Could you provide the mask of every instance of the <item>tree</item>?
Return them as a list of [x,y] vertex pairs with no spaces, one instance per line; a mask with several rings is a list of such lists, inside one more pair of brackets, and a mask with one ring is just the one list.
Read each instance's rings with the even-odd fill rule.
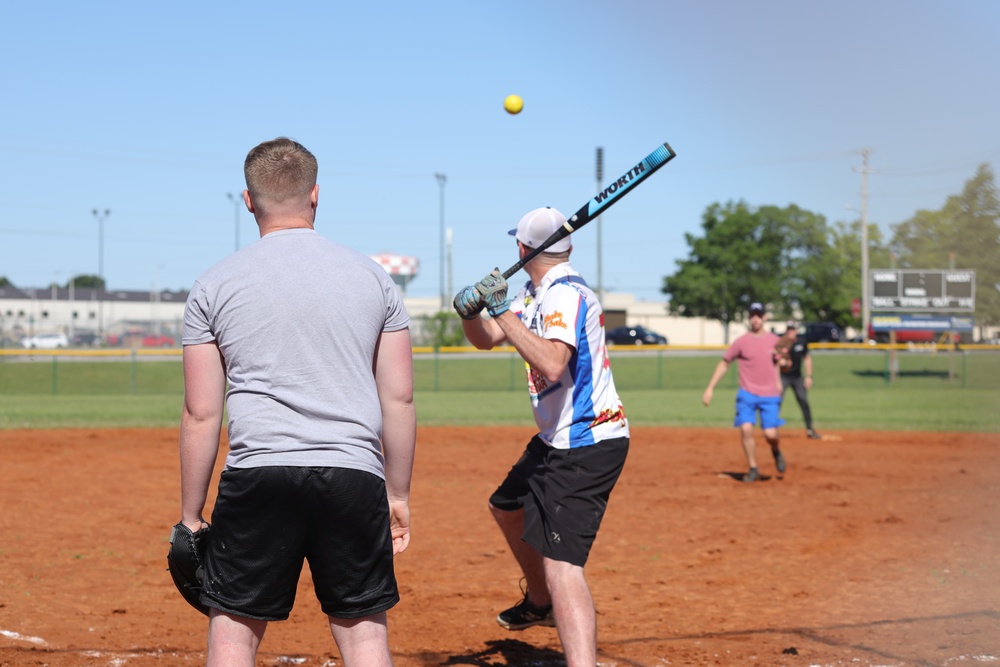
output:
[[819,316],[823,319],[842,311],[849,313],[850,298],[842,309],[838,305],[842,298],[835,288],[834,279],[842,269],[829,244],[829,231],[823,217],[793,205],[783,208],[767,206],[752,210],[745,202],[717,204],[708,207],[703,215],[703,238],[686,233],[685,238],[691,249],[688,258],[677,262],[680,270],[665,278],[661,292],[671,295],[670,311],[685,316],[717,319],[722,323],[728,344],[728,324],[743,317],[750,303],[757,301],[770,304],[778,317],[787,317],[800,310],[807,317]]
[[[856,298],[860,299],[867,284],[867,278],[862,279],[861,245],[861,221],[857,220],[851,223],[838,223],[829,230],[829,251],[826,255],[829,266],[827,287],[832,292],[827,301],[831,310],[825,314],[816,309],[817,318],[835,322],[843,329],[850,325],[860,330],[860,317],[854,317],[850,311],[852,301]],[[868,229],[869,268],[886,268],[891,266],[891,255],[883,240],[882,230],[876,225],[869,222]]]
[[0,287],[12,287],[14,286],[12,282],[5,276],[0,276]]
[[64,287],[68,288],[72,282],[76,289],[82,288],[89,288],[104,289],[106,288],[104,279],[97,275],[89,274],[81,274],[70,279]]
[[893,233],[890,247],[895,254],[900,268],[927,269],[960,268],[976,270],[976,319],[981,327],[1000,323],[1000,197],[993,172],[989,165],[981,164],[971,179],[967,181],[961,194],[948,197],[942,209],[935,211],[920,210],[910,219],[890,227]]
[[460,346],[465,344],[465,338],[460,319],[456,313],[447,311],[441,311],[432,315],[422,316],[424,336],[420,336],[422,344],[428,344],[436,348],[446,346]]
[[790,205],[782,210],[772,206],[760,208],[759,213],[772,221],[771,224],[780,230],[783,244],[778,262],[780,298],[773,304],[776,314],[790,317],[798,315],[809,320],[832,321],[843,327],[849,321],[851,297],[844,294],[841,288],[841,279],[845,271],[843,256],[838,253],[832,243],[834,234],[823,216]]

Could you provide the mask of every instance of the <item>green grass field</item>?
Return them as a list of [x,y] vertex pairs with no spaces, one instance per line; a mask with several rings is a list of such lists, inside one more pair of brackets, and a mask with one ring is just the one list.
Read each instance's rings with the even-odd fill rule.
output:
[[[815,386],[809,396],[817,429],[931,430],[1000,432],[1000,354],[993,352],[897,352],[895,381],[888,382],[889,356],[881,351],[818,351],[814,353]],[[0,357],[0,428],[125,427],[176,426],[184,393],[180,358],[126,360],[37,355]],[[418,419],[424,425],[467,424],[533,424],[524,381],[524,364],[516,354],[503,352],[486,355],[452,354],[418,355],[414,362]],[[617,385],[633,425],[729,426],[738,376],[734,366],[720,385],[710,408],[701,406],[701,394],[721,353],[688,353],[669,350],[637,353],[630,350],[611,353]],[[789,393],[783,414],[790,428],[802,427],[800,411]]]

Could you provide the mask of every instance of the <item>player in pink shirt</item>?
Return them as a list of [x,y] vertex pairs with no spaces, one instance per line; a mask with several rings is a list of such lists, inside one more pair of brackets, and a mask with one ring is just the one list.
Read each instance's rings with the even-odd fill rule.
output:
[[738,360],[739,388],[736,399],[736,412],[733,425],[740,428],[741,441],[750,471],[742,477],[744,482],[753,482],[759,480],[760,476],[755,453],[756,448],[753,433],[758,413],[765,438],[770,446],[778,473],[783,473],[787,466],[781,451],[778,428],[786,422],[779,417],[782,387],[775,351],[775,346],[779,338],[776,334],[764,331],[763,326],[766,316],[763,304],[754,301],[749,308],[750,331],[736,339],[720,360],[703,395],[703,404],[707,407],[712,399],[714,388],[726,373],[733,360]]

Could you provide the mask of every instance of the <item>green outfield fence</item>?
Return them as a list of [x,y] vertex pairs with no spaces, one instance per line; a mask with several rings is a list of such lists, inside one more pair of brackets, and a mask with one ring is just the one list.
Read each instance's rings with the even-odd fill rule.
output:
[[[85,395],[125,395],[148,396],[184,394],[180,350],[0,350],[0,396]],[[812,346],[815,387],[855,389],[898,386],[944,390],[971,389],[1000,389],[1000,346],[969,345],[959,348],[943,345],[882,345],[820,344]],[[482,353],[469,348],[414,348],[415,387],[419,391],[525,391],[525,364],[511,347]],[[609,348],[618,390],[703,389],[725,347],[646,346],[637,348]],[[720,387],[736,387],[736,369],[732,367]]]

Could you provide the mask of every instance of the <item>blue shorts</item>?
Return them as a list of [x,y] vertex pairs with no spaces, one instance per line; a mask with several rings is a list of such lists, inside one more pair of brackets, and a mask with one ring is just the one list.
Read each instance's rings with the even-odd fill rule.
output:
[[744,424],[756,424],[758,411],[760,415],[760,424],[763,429],[778,428],[787,422],[779,417],[780,410],[781,396],[762,397],[740,388],[737,393],[736,400],[736,412],[734,422],[734,426],[738,427]]

